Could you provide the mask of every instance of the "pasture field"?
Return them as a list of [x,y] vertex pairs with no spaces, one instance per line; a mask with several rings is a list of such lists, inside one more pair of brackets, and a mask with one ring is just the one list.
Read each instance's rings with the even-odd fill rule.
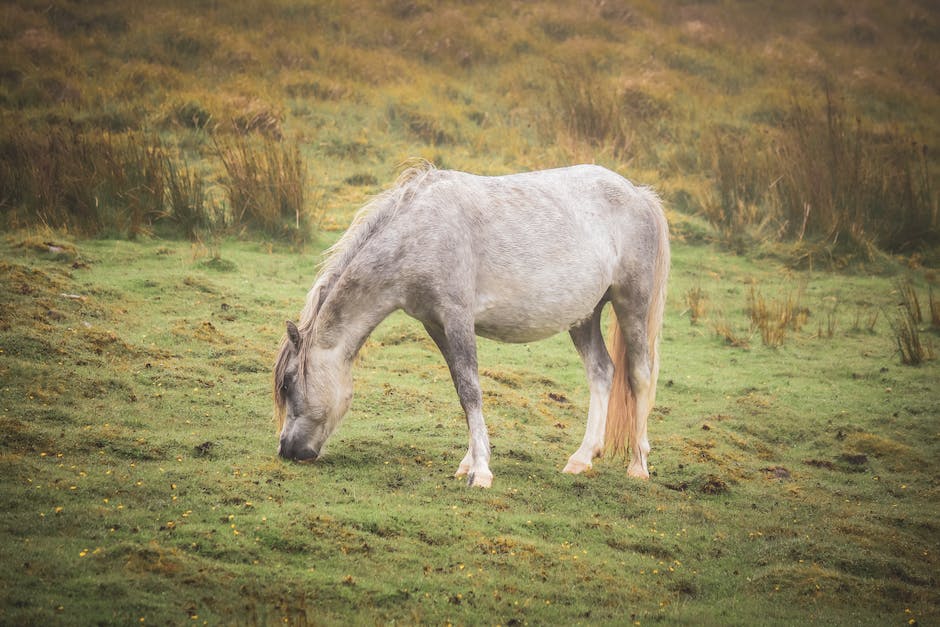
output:
[[[20,0],[0,4],[0,624],[851,624],[940,624],[940,303],[939,118],[940,12],[925,0],[655,1],[217,0]],[[359,357],[353,406],[321,461],[306,466],[277,459],[269,374],[285,320],[298,316],[321,252],[336,240],[356,210],[412,158],[483,175],[592,162],[660,192],[671,224],[673,254],[658,401],[650,423],[652,479],[628,481],[624,459],[602,459],[588,476],[559,473],[582,436],[589,397],[579,358],[565,335],[531,345],[478,344],[495,479],[491,490],[470,490],[452,476],[467,447],[466,426],[443,360],[418,324],[397,313],[378,328]]]
[[[23,233],[0,242],[0,422],[0,622],[7,624],[276,624],[422,623],[483,624],[777,623],[930,624],[940,620],[940,506],[938,361],[912,367],[900,365],[890,325],[899,298],[888,275],[793,272],[778,264],[730,255],[711,245],[675,244],[658,403],[650,423],[653,475],[649,483],[627,480],[624,460],[601,459],[588,477],[559,473],[582,437],[588,397],[581,364],[565,335],[527,346],[480,341],[480,359],[493,452],[491,490],[471,490],[451,476],[466,449],[466,427],[442,359],[417,323],[398,313],[377,328],[358,361],[353,406],[322,460],[309,466],[278,460],[270,400],[270,365],[285,319],[298,315],[319,250],[336,236],[327,233],[303,255],[282,246],[230,240],[219,244],[215,255],[185,241],[54,240]],[[769,301],[797,296],[803,324],[774,349],[765,345],[745,312],[754,289]],[[706,304],[692,325],[685,295],[694,289]]]

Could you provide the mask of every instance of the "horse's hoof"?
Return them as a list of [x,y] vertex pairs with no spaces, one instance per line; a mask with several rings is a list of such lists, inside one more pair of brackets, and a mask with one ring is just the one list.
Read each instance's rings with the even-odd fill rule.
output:
[[562,472],[569,474],[580,474],[584,472],[592,470],[592,464],[579,461],[572,458],[568,462]]
[[492,473],[471,472],[467,476],[467,487],[491,488],[493,477]]
[[634,467],[630,466],[632,467],[628,467],[627,474],[629,477],[644,480],[648,480],[650,476],[648,471],[640,467]]

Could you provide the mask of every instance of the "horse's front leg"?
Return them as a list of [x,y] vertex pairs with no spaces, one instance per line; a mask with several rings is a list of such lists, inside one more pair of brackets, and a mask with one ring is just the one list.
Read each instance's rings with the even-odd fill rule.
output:
[[425,324],[426,329],[441,351],[447,363],[462,407],[465,414],[469,430],[469,447],[455,474],[456,477],[467,476],[467,485],[486,488],[491,487],[493,476],[489,468],[490,448],[487,430],[482,411],[482,392],[479,381],[476,351],[476,339],[471,325],[463,325],[442,329],[432,324]]

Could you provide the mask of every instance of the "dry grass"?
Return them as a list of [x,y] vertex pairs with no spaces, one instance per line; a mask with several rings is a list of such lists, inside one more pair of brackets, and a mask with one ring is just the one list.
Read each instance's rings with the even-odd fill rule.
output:
[[167,161],[162,146],[139,134],[121,135],[86,133],[75,127],[53,127],[42,133],[26,128],[8,129],[0,150],[0,187],[4,189],[0,216],[11,228],[37,222],[50,227],[67,229],[81,234],[92,235],[107,232],[132,237],[146,233],[164,213],[164,187],[167,174]]
[[750,319],[752,328],[760,332],[763,343],[769,347],[779,347],[784,343],[788,330],[798,332],[805,325],[810,312],[800,304],[800,295],[794,296],[789,294],[783,299],[766,299],[757,288],[751,286],[747,296],[747,313]]
[[916,324],[923,322],[923,317],[918,295],[913,283],[909,279],[896,282],[896,289],[898,292],[901,300],[900,305],[906,312],[908,317]]
[[272,236],[286,238],[302,244],[311,233],[312,219],[305,202],[306,163],[303,159],[297,142],[287,143],[266,137],[257,140],[246,134],[235,134],[230,138],[214,137],[215,154],[223,164],[226,174],[224,185],[228,193],[231,224],[251,227]]
[[917,324],[911,319],[909,311],[905,308],[899,308],[898,313],[892,324],[898,351],[903,364],[916,366],[934,358],[933,346],[921,338],[921,334]]
[[[855,3],[851,11],[786,8],[762,1],[730,9],[720,4],[641,3],[625,9],[606,2],[475,3],[455,5],[412,1],[303,4],[284,2],[192,11],[174,0],[158,0],[129,12],[115,4],[52,7],[30,0],[4,9],[0,40],[0,101],[11,113],[8,127],[61,136],[75,126],[85,134],[159,133],[166,145],[187,145],[186,160],[210,177],[219,168],[204,136],[296,137],[306,160],[318,164],[314,187],[328,190],[330,203],[345,218],[364,195],[352,188],[362,172],[383,181],[399,161],[416,154],[447,167],[490,173],[549,167],[577,161],[600,162],[684,198],[682,211],[703,211],[724,239],[743,251],[784,239],[827,248],[819,254],[874,255],[872,247],[904,252],[937,244],[936,156],[923,146],[937,144],[932,87],[935,16],[911,1],[890,14],[872,2]],[[3,195],[5,222],[33,223],[63,218],[31,202],[35,194]],[[238,197],[228,207],[268,234],[294,237],[274,222],[290,222],[290,215],[255,216]],[[81,219],[96,196],[77,188],[72,219],[94,230],[94,221]],[[126,232],[147,231],[147,218],[130,217]],[[111,73],[117,80],[103,84],[95,77]]]
[[703,212],[725,241],[740,246],[756,241],[775,241],[782,238],[797,242],[814,241],[871,259],[879,249],[895,252],[940,243],[940,221],[933,181],[936,164],[927,147],[896,129],[876,129],[859,114],[851,114],[844,99],[827,87],[821,111],[796,102],[781,115],[779,128],[761,135],[747,129],[718,126],[701,141],[702,154],[710,156],[717,195],[704,203]]
[[622,98],[605,80],[587,67],[573,66],[560,66],[554,69],[554,87],[551,103],[554,113],[552,124],[562,124],[570,135],[599,149],[609,151],[619,157],[627,155],[630,150],[633,138],[628,119],[625,115]]
[[877,132],[867,127],[861,116],[850,115],[843,100],[826,88],[824,113],[821,117],[800,105],[794,106],[784,127],[784,134],[777,152],[782,177],[776,187],[781,214],[788,224],[787,234],[798,239],[809,233],[835,243],[845,238],[861,249],[876,245],[893,252],[924,243],[935,243],[940,235],[936,199],[932,197],[926,147],[896,131]]
[[932,285],[929,289],[929,308],[931,320],[931,326],[935,329],[940,329],[940,301],[934,297]]
[[707,303],[708,299],[701,287],[695,287],[687,290],[685,295],[685,299],[690,319],[690,323],[694,325],[704,318],[708,307]]
[[740,333],[724,318],[719,318],[712,322],[712,328],[716,336],[724,341],[728,345],[737,348],[749,349],[750,345],[750,337],[747,337]]
[[822,320],[819,323],[817,334],[817,338],[826,338],[831,339],[835,336],[837,325],[836,309],[833,309],[826,312],[825,326]]
[[[895,287],[901,300],[897,308],[896,314],[892,322],[896,345],[903,364],[916,366],[934,358],[933,346],[929,339],[923,338],[920,328],[923,318],[917,292],[910,280],[896,282]],[[935,310],[933,297],[931,292],[930,300],[932,317]]]
[[853,323],[852,330],[857,332],[862,330],[864,321],[864,329],[869,333],[874,333],[876,325],[881,313],[879,309],[870,307],[866,308],[859,306],[856,311]]
[[205,187],[205,177],[186,163],[176,164],[168,159],[166,163],[167,182],[166,187],[168,217],[175,222],[183,234],[193,241],[197,240],[205,233],[221,230],[224,226],[224,217],[215,208],[208,196]]

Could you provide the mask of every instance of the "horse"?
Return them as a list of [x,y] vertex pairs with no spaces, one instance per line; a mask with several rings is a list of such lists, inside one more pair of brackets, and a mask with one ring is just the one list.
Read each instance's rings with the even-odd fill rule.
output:
[[[630,455],[627,476],[649,479],[647,419],[654,402],[659,368],[659,347],[670,259],[669,232],[661,201],[652,189],[635,185],[614,172],[593,164],[499,176],[484,176],[436,168],[428,163],[405,170],[394,185],[360,209],[346,233],[326,253],[297,323],[289,321],[277,352],[272,382],[280,457],[297,461],[315,461],[350,406],[352,395],[352,363],[371,332],[390,314],[400,309],[422,323],[446,362],[469,428],[469,447],[455,474],[475,487],[491,487],[490,444],[484,418],[476,348],[476,335],[504,342],[527,343],[567,330],[584,364],[590,392],[586,431],[580,447],[572,454],[562,472],[577,474],[592,468],[593,460],[605,453]],[[607,350],[601,328],[602,309],[611,303],[611,352]]]

